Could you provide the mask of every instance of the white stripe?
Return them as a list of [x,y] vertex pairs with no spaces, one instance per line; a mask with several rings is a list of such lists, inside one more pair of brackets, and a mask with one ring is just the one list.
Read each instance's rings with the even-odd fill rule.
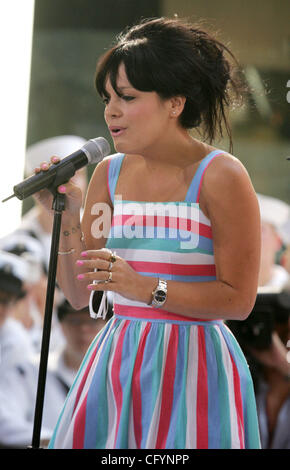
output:
[[187,372],[186,389],[186,400],[187,418],[186,441],[186,449],[196,449],[197,442],[196,435],[197,431],[196,426],[196,422],[197,388],[198,366],[198,327],[194,325],[190,327],[189,339],[188,358]]
[[223,362],[226,372],[228,384],[229,404],[230,412],[231,438],[231,449],[241,449],[239,436],[237,414],[235,400],[234,380],[233,373],[233,368],[229,351],[221,332],[217,326],[216,329],[220,338],[222,355],[223,359]]
[[114,292],[113,295],[113,303],[116,304],[132,307],[140,307],[144,308],[144,307],[149,309],[150,307],[145,303],[137,301],[134,301],[126,298],[117,293]]
[[144,261],[160,263],[176,264],[187,265],[214,265],[214,256],[209,254],[197,253],[193,252],[185,253],[173,253],[169,251],[150,250],[136,249],[125,249],[117,248],[113,250],[116,251],[116,254],[127,261],[132,261],[130,262],[139,261],[144,262]]
[[150,427],[148,433],[148,437],[145,448],[149,449],[153,449],[156,447],[156,443],[159,425],[160,415],[162,400],[164,374],[164,371],[166,362],[168,346],[170,336],[172,328],[172,324],[164,324],[164,338],[163,349],[162,368],[160,376],[160,381],[158,393],[154,409],[151,420]]

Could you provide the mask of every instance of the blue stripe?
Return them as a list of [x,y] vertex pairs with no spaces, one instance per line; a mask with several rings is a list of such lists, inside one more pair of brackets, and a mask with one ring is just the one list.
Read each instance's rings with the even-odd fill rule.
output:
[[[132,231],[132,226],[116,225],[110,229],[109,237],[117,239],[120,238],[125,238],[131,240],[132,238],[141,240],[144,239],[171,240],[182,242],[186,245],[182,248],[189,249],[193,249],[207,245],[208,250],[208,246],[212,246],[212,242],[211,238],[202,237],[198,233],[194,233],[186,230],[174,229],[170,228],[158,227],[136,226]],[[200,240],[200,238],[202,238],[205,240]]]
[[217,404],[224,398],[220,396],[218,380],[218,366],[216,356],[217,352],[213,343],[211,335],[211,331],[209,328],[205,328],[206,359],[207,365],[208,394],[208,449],[216,449],[220,448],[221,441],[221,437],[220,435],[221,431],[220,422],[221,424],[220,408]]
[[142,410],[142,432],[141,447],[146,449],[146,444],[148,437],[152,418],[160,386],[161,375],[163,360],[164,325],[160,326],[155,324],[152,324],[148,335],[144,350],[142,366],[141,367],[140,381]]
[[186,396],[186,382],[188,355],[189,329],[183,326],[179,327],[179,337],[177,355],[173,397],[173,401],[171,417],[169,430],[167,438],[166,447],[168,449],[184,449],[186,442],[186,425],[187,419]]
[[146,227],[139,227],[134,231],[130,231],[122,225],[116,225],[110,229],[107,245],[115,246],[119,248],[123,248],[131,245],[135,242],[134,248],[142,248],[144,243],[151,246],[155,242],[157,245],[156,249],[160,251],[182,251],[186,252],[191,251],[198,251],[202,250],[208,252],[213,253],[213,239],[186,231],[177,231],[173,234],[171,229],[166,228],[162,234],[154,233],[155,237],[146,237]]
[[240,381],[242,401],[245,438],[245,448],[260,449],[259,430],[254,393],[252,378],[250,374],[249,368],[244,355],[238,343],[233,335],[227,327],[224,324],[221,332],[224,338],[230,353],[237,368]]
[[203,159],[199,165],[197,170],[193,178],[189,188],[186,196],[185,201],[195,203],[197,202],[197,199],[200,182],[205,169],[208,163],[218,154],[222,152],[226,153],[221,150],[214,150],[205,157]]
[[135,271],[144,276],[153,277],[161,277],[166,280],[172,280],[180,282],[210,282],[216,280],[216,276],[193,276],[185,275],[187,276],[169,274],[165,273],[155,273],[157,272],[152,273]]
[[[99,448],[104,448],[106,444],[108,429],[108,418],[107,385],[107,364],[110,356],[111,348],[115,332],[117,334],[117,330],[121,322],[117,321],[112,330],[110,335],[106,338],[101,346],[101,351],[96,369],[91,381],[87,397],[85,429],[84,448],[90,449],[95,448],[97,444]],[[99,393],[95,393],[97,389]]]
[[132,393],[132,387],[133,385],[132,380],[137,352],[138,352],[141,323],[137,324],[129,324],[127,328],[124,336],[122,354],[120,374],[119,378],[122,390],[122,407],[119,424],[119,428],[117,433],[116,446],[117,449],[121,449],[128,448],[128,435],[131,406],[131,402],[130,398]]
[[167,252],[174,251],[177,253],[181,253],[185,254],[192,253],[197,253],[209,255],[214,255],[213,248],[209,246],[208,250],[199,248],[190,250],[181,248],[180,244],[175,242],[171,240],[167,240],[166,243],[162,243],[162,247],[160,241],[161,240],[143,239],[144,240],[136,239],[108,239],[107,242],[106,247],[113,250],[118,249],[138,249],[162,252]]
[[[218,387],[215,393],[216,401],[215,406],[219,408],[219,415],[220,419],[218,428],[214,432],[219,433],[220,437],[220,444],[219,448],[224,449],[231,449],[231,435],[230,412],[230,402],[228,386],[228,379],[227,374],[223,360],[223,357],[221,340],[218,333],[215,328],[210,328],[209,332],[211,336],[211,340],[215,353],[215,357],[217,365],[217,379]],[[221,321],[220,327],[223,328],[223,324]],[[211,440],[213,439],[211,436]]]
[[109,171],[109,185],[111,200],[114,201],[115,191],[120,171],[123,160],[125,155],[119,153],[114,155],[110,158]]

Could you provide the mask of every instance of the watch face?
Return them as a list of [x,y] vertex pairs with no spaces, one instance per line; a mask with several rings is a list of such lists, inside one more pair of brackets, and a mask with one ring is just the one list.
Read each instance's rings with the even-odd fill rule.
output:
[[164,301],[166,297],[166,293],[162,290],[157,290],[154,297],[157,302],[162,302]]

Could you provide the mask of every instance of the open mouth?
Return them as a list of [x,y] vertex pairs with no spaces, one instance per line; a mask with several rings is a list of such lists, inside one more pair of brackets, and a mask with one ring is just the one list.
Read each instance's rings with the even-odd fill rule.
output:
[[119,127],[115,126],[117,127],[111,127],[110,130],[112,136],[115,137],[119,136],[127,129]]

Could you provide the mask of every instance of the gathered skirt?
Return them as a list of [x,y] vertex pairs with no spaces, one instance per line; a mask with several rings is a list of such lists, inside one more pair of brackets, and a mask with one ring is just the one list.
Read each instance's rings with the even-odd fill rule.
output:
[[259,449],[260,443],[255,398],[252,380],[247,362],[234,336],[222,321],[185,321],[151,320],[114,315],[94,339],[83,361],[67,398],[50,442],[49,448],[92,449]]

